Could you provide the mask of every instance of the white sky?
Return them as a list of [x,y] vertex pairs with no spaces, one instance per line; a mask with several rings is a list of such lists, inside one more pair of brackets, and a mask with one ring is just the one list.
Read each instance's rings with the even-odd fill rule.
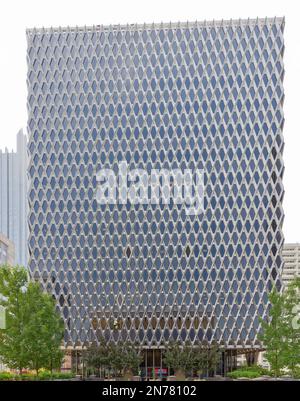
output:
[[26,46],[25,29],[35,27],[113,24],[164,22],[186,21],[220,19],[286,16],[285,39],[286,50],[285,55],[285,125],[284,131],[285,143],[285,150],[284,154],[285,168],[284,184],[286,193],[284,203],[285,214],[284,233],[287,242],[300,242],[300,118],[299,96],[300,92],[300,2],[295,0],[135,0],[0,0],[0,148],[8,147],[15,148],[15,140],[17,131],[26,125],[27,118],[26,109]]

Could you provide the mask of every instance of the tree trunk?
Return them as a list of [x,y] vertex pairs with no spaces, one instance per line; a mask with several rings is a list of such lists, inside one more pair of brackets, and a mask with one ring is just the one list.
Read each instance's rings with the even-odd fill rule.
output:
[[124,376],[123,376],[125,381],[132,381],[133,376],[133,372],[132,369],[125,369],[124,372]]
[[175,371],[176,381],[184,381],[186,377],[184,370],[180,369],[176,369]]

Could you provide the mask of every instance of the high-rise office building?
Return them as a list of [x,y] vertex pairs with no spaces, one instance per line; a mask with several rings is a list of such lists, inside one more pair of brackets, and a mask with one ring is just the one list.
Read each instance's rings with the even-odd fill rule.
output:
[[28,195],[27,197],[28,186],[27,167],[28,167],[27,144],[27,138],[21,129],[17,135],[17,147],[16,151],[9,152],[7,148],[5,151],[0,150],[0,233],[4,235],[12,241],[15,247],[15,263],[23,266],[27,266],[28,260]]
[[284,262],[282,274],[282,283],[286,286],[295,278],[300,276],[300,243],[286,243],[283,247],[282,252],[283,262]]
[[[284,19],[267,19],[187,23],[27,30],[30,176],[30,263],[30,274],[55,296],[66,326],[65,345],[72,347],[87,345],[103,337],[108,341],[127,340],[140,343],[147,348],[158,348],[171,340],[210,343],[216,341],[226,349],[259,349],[261,345],[257,337],[260,326],[259,317],[267,317],[268,293],[274,284],[281,286],[282,209],[283,141],[283,39]],[[122,161],[130,170],[138,168],[150,175],[152,169],[204,171],[204,212],[189,215],[185,206],[174,201],[153,204],[145,202],[97,202],[98,172],[110,168],[118,178]]]

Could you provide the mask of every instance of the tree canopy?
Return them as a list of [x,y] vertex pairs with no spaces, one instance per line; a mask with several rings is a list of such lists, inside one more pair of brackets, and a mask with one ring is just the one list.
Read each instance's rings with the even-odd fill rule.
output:
[[261,319],[262,328],[262,332],[259,337],[266,349],[265,356],[270,365],[271,369],[276,377],[280,375],[282,369],[287,368],[293,373],[300,363],[300,323],[299,319],[300,305],[300,278],[296,278],[287,288],[284,292],[280,293],[275,287],[269,295],[269,300],[271,304],[268,318],[264,320]]
[[57,368],[61,366],[63,355],[60,347],[64,332],[63,322],[55,309],[55,304],[53,298],[48,294],[42,292],[39,284],[29,281],[27,271],[21,267],[2,266],[0,269],[0,305],[5,308],[6,322],[5,328],[0,330],[0,357],[4,364],[10,368],[19,369],[21,373],[24,368],[34,369],[38,373],[42,367],[50,369]]

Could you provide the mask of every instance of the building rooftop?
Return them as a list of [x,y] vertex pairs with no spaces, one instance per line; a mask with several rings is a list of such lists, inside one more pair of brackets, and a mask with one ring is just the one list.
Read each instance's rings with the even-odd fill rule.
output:
[[135,24],[118,24],[104,25],[82,26],[74,26],[38,28],[30,28],[26,29],[27,36],[36,34],[55,33],[89,32],[108,31],[119,31],[138,30],[158,28],[165,29],[188,28],[198,27],[203,28],[223,27],[249,25],[261,25],[278,23],[277,24],[284,23],[286,17],[266,17],[264,18],[255,18],[241,19],[197,21],[189,22],[190,21],[182,22],[155,23]]

